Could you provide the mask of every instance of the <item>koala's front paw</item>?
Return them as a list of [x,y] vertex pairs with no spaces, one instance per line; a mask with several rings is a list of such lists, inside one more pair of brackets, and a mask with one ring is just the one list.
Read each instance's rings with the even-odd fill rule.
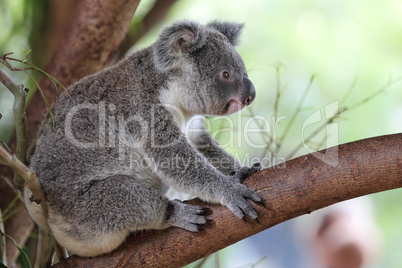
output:
[[168,225],[183,228],[189,231],[195,232],[204,230],[199,226],[205,224],[209,221],[205,216],[212,211],[208,208],[191,205],[186,204],[178,200],[171,200],[168,206],[165,219]]
[[262,199],[252,190],[248,188],[245,185],[238,183],[233,184],[225,195],[224,200],[225,205],[238,217],[244,219],[245,216],[248,216],[258,222],[257,213],[253,207],[246,199],[250,199],[255,202],[262,205]]
[[253,173],[258,172],[261,168],[261,167],[260,163],[255,163],[257,164],[254,164],[250,167],[239,167],[231,173],[230,174],[235,180],[241,182],[239,183],[243,183],[245,179],[252,175]]

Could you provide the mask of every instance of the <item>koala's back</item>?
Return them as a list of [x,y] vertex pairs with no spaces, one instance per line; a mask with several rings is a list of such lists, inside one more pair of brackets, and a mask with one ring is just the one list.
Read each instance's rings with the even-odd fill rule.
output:
[[136,132],[138,127],[138,122],[126,121],[131,117],[137,115],[142,116],[157,99],[157,91],[164,83],[163,75],[156,77],[147,75],[154,73],[150,48],[138,52],[119,64],[100,73],[87,77],[68,88],[71,97],[65,93],[61,94],[59,100],[53,108],[55,127],[52,127],[53,123],[51,118],[46,119],[36,143],[35,150],[30,160],[30,168],[36,173],[53,208],[58,207],[64,211],[70,200],[86,191],[93,183],[107,178],[116,174],[122,174],[155,180],[153,173],[145,168],[137,169],[130,161],[130,156],[142,154],[140,148],[129,147],[125,146],[124,151],[120,150],[131,141],[125,139],[122,135],[128,131],[132,134]]

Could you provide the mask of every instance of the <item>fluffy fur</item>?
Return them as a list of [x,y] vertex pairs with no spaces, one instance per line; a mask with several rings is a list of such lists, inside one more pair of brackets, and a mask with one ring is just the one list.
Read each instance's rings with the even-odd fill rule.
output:
[[[161,229],[174,226],[197,232],[207,221],[204,208],[185,204],[176,200],[170,200],[163,194],[170,189],[208,201],[225,205],[238,217],[248,216],[256,220],[257,214],[246,198],[257,202],[261,201],[260,196],[240,183],[249,175],[257,170],[258,166],[250,168],[242,166],[219,146],[204,129],[202,118],[193,119],[195,115],[225,115],[239,110],[252,102],[255,97],[254,87],[248,78],[243,61],[234,48],[242,28],[239,24],[215,22],[205,26],[192,22],[182,21],[164,29],[159,38],[152,46],[135,53],[115,66],[85,78],[69,87],[70,97],[62,93],[53,110],[57,127],[44,126],[36,144],[36,148],[30,160],[30,168],[36,172],[48,199],[49,209],[48,225],[59,243],[72,253],[83,256],[94,256],[111,251],[124,241],[129,232],[147,229]],[[43,226],[44,220],[39,206],[29,201],[30,193],[27,189],[25,197],[28,210],[36,222]],[[196,133],[187,133],[189,123],[200,128]]]

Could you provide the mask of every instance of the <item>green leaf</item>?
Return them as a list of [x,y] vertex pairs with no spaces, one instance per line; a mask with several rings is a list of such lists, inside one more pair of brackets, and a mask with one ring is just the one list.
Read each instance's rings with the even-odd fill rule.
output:
[[24,47],[23,50],[25,55],[25,59],[23,61],[24,64],[26,62],[28,57],[32,51],[32,49],[30,49],[27,53]]
[[20,253],[21,258],[23,262],[23,267],[27,268],[31,268],[31,264],[28,257],[27,253],[22,249],[15,244],[17,247]]
[[[0,231],[0,233],[10,239],[14,244],[16,246],[20,253],[21,258],[23,263],[23,267],[26,268],[31,268],[31,264],[29,260],[28,256],[24,250],[18,246],[16,242],[13,238],[8,235],[4,234]],[[1,265],[0,268],[2,268]]]
[[[69,96],[70,96],[70,95],[65,86],[62,84],[55,78],[43,70],[38,67],[35,66],[35,65],[28,63],[27,64],[27,65],[33,68],[40,73],[47,77],[50,81],[55,82],[60,85]],[[56,89],[57,91],[57,88]]]
[[10,212],[10,210],[18,200],[21,194],[20,191],[15,197],[9,204],[2,214],[1,213],[0,224],[5,222],[13,213],[14,212]]

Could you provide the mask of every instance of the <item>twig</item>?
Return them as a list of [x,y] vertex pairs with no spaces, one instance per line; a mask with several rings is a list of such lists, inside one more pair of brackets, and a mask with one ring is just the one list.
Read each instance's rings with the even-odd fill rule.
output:
[[195,268],[201,268],[210,256],[213,256],[211,255],[213,254],[209,255],[201,259],[201,260],[197,265]]
[[[294,157],[299,149],[304,145],[302,144],[308,143],[313,138],[329,124],[333,123],[340,115],[348,111],[350,111],[370,101],[376,97],[378,95],[385,92],[386,89],[402,80],[402,76],[398,78],[393,80],[391,79],[386,83],[379,89],[372,94],[362,100],[355,103],[347,107],[347,106],[342,107],[338,109],[337,113],[336,113],[330,117],[319,127],[310,135],[296,147],[293,150],[286,158],[286,159],[290,159]],[[355,87],[356,81],[358,79],[355,79],[350,89],[351,90]],[[348,94],[347,92],[343,99],[344,100],[346,100]]]
[[2,218],[2,212],[0,208],[0,265],[1,264],[5,264],[3,265],[7,266],[6,251],[6,240],[5,236],[1,235],[5,233],[4,226],[4,222]]
[[315,78],[315,75],[312,75],[308,84],[308,85],[305,90],[302,97],[299,101],[297,108],[291,118],[289,123],[288,123],[283,135],[282,136],[278,143],[278,144],[277,150],[278,152],[281,147],[290,130],[290,129],[293,125],[294,121],[301,110],[305,99],[307,95],[311,88]]
[[[272,119],[272,123],[271,134],[262,135],[262,137],[265,141],[266,145],[261,155],[261,159],[266,156],[268,152],[271,152],[274,157],[280,148],[279,144],[277,140],[276,130],[279,110],[279,103],[283,92],[286,88],[286,84],[282,85],[280,77],[280,70],[285,66],[281,63],[274,64],[276,75],[276,94],[274,104],[274,109]],[[249,106],[249,111],[251,110],[252,117],[254,117],[254,113]],[[262,125],[259,123],[260,128],[263,129]],[[267,135],[268,141],[265,138]]]
[[219,255],[219,251],[218,251],[214,253],[215,265],[216,268],[220,268]]
[[[57,93],[58,91],[57,87],[56,83],[57,84],[70,96],[69,92],[68,91],[64,85],[60,83],[57,79],[43,70],[27,61],[27,56],[28,56],[30,52],[25,56],[25,60],[21,60],[14,58],[8,57],[8,55],[12,55],[13,53],[14,52],[10,52],[5,54],[4,54],[0,60],[0,62],[8,68],[13,71],[24,71],[33,70],[38,72],[47,77],[52,83],[56,90]],[[30,67],[20,68],[16,68],[11,65],[8,61],[8,60],[15,61],[26,65]],[[30,78],[35,81],[32,77]]]
[[279,104],[280,94],[281,81],[280,80],[280,67],[282,67],[278,64],[276,67],[276,96],[274,104],[274,117],[275,119],[278,113]]
[[[44,233],[44,242],[42,250],[42,253],[40,257],[39,266],[40,268],[45,267],[50,267],[52,263],[52,259],[54,254],[54,248],[52,248],[52,240],[49,233]],[[47,244],[46,242],[47,240]]]
[[354,90],[357,83],[358,78],[356,75],[356,77],[352,83],[349,89],[350,90],[347,90],[345,94],[340,103],[343,103],[344,104],[349,97],[352,91]]
[[43,242],[43,230],[37,226],[35,229],[36,229],[36,233],[37,237],[36,242],[36,253],[34,254],[34,258],[32,262],[33,263],[33,267],[38,268],[40,263],[43,250],[43,246],[42,248]]
[[351,110],[352,110],[366,103],[371,100],[378,95],[385,92],[386,90],[386,89],[402,80],[402,77],[399,77],[395,79],[389,79],[388,82],[383,85],[380,89],[376,91],[372,94],[360,101],[344,109]]
[[[264,134],[266,135],[262,134],[261,137],[264,141],[266,146],[264,148],[263,152],[260,157],[260,159],[262,159],[266,156],[267,152],[271,150],[273,138],[271,134],[267,133]],[[251,119],[256,117],[256,115],[254,111],[251,107],[248,107],[247,109],[250,114]],[[257,126],[261,129],[263,129],[266,127],[258,120],[256,120],[257,124],[256,122]],[[275,128],[276,122],[274,122],[272,123],[274,127],[273,128],[272,133],[275,133]],[[275,116],[273,116],[273,117],[275,121]]]
[[271,122],[273,125],[272,131],[273,135],[270,135],[269,140],[270,138],[270,141],[268,145],[264,151],[264,153],[263,157],[268,153],[266,152],[271,151],[275,155],[280,146],[278,144],[275,133],[276,133],[276,122],[278,114],[279,106],[279,101],[282,93],[282,89],[280,77],[280,72],[282,65],[283,64],[278,63],[275,68],[276,70],[276,83],[277,81],[276,88],[276,96],[274,104],[274,113],[273,118],[275,122]]
[[[47,101],[42,89],[39,84],[28,72],[24,70],[24,73],[29,77],[30,77],[35,84],[38,89],[40,92],[44,101],[46,106],[49,113],[50,118],[53,118],[53,113]],[[55,126],[55,123],[54,118],[53,121],[53,126]]]
[[[17,85],[10,79],[0,70],[0,82],[4,84],[11,92],[14,96],[15,100],[14,101],[13,109],[14,117],[16,124],[17,146],[17,156],[25,165],[26,161],[26,150],[25,127],[25,101],[27,93],[24,89],[23,85]],[[23,190],[24,183],[23,179],[18,176],[18,174],[14,174],[14,180],[16,185],[19,190]]]
[[15,209],[11,211],[10,211],[11,209],[16,203],[20,198],[21,194],[21,192],[17,192],[16,196],[15,197],[9,204],[2,214],[2,219],[0,219],[0,222],[5,222],[12,216],[17,212],[19,212],[17,211],[23,207],[23,206],[18,207]]
[[43,211],[47,213],[46,198],[42,190],[41,184],[37,178],[36,174],[30,170],[27,166],[18,159],[15,154],[10,154],[12,153],[8,151],[2,146],[0,146],[0,163],[8,166],[12,168],[14,172],[18,174],[23,178],[27,185],[27,187],[38,200],[40,200],[41,205],[45,205],[46,209]]

